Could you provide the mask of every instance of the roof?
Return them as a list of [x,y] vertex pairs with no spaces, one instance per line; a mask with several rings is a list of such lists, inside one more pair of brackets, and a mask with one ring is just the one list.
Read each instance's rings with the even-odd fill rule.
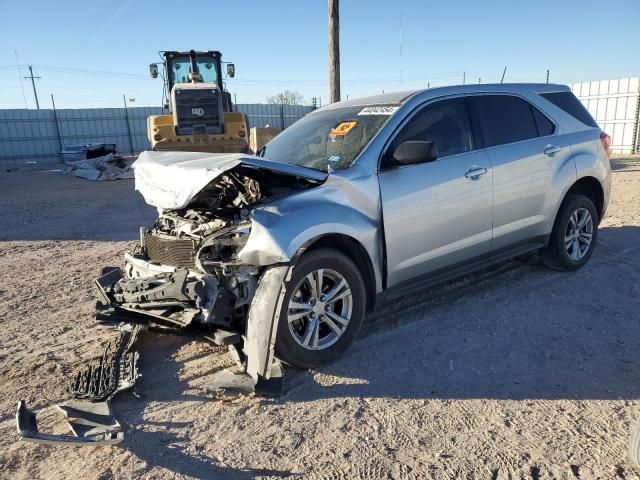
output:
[[464,93],[495,92],[511,92],[516,93],[520,91],[533,91],[537,93],[569,91],[569,87],[565,85],[540,83],[486,83],[484,84],[475,84],[457,85],[441,87],[385,93],[377,95],[352,99],[331,104],[323,107],[323,109],[365,105],[390,104],[401,104],[418,94],[428,94],[433,97]]
[[351,99],[327,105],[324,107],[334,107],[336,108],[363,105],[395,104],[403,103],[408,98],[421,90],[408,90],[410,91],[405,91],[385,93],[371,96]]

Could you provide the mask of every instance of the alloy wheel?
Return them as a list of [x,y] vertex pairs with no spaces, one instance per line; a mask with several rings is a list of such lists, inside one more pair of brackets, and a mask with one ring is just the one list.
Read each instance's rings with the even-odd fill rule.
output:
[[349,285],[345,278],[338,272],[328,269],[319,269],[311,272],[302,279],[295,288],[289,302],[287,312],[289,329],[295,341],[302,347],[309,350],[323,350],[335,344],[345,332],[350,323],[353,307],[353,296]]
[[592,217],[589,211],[585,208],[579,208],[572,213],[567,224],[564,240],[565,244],[565,249],[569,257],[574,261],[578,261],[585,257],[589,251],[591,247],[594,226]]

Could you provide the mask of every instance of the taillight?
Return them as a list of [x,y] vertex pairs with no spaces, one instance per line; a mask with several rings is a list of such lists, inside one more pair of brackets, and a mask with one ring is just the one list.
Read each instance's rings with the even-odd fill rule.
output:
[[609,159],[611,159],[611,138],[606,132],[602,131],[600,134],[600,139],[604,149]]

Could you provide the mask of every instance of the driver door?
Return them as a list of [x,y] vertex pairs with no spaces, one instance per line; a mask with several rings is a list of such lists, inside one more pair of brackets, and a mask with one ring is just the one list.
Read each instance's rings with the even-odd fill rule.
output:
[[[479,147],[471,127],[465,99],[460,97],[435,102],[423,107],[403,125],[383,157],[379,179],[382,202],[383,220],[387,259],[387,286],[392,287],[426,274],[437,274],[464,262],[487,260],[492,237],[492,166],[488,154]],[[438,159],[427,163],[411,165],[392,165],[391,154],[400,143],[410,140],[432,141],[438,149]]]

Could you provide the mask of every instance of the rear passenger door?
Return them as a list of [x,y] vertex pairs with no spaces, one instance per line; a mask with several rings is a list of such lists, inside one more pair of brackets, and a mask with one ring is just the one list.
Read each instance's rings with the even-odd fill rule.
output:
[[493,168],[493,236],[491,246],[492,254],[509,253],[512,249],[525,248],[542,241],[548,227],[548,207],[554,172],[569,157],[569,149],[557,132],[558,126],[536,107],[522,97],[506,94],[487,94],[468,97],[472,120],[481,130],[485,148],[490,157]]

